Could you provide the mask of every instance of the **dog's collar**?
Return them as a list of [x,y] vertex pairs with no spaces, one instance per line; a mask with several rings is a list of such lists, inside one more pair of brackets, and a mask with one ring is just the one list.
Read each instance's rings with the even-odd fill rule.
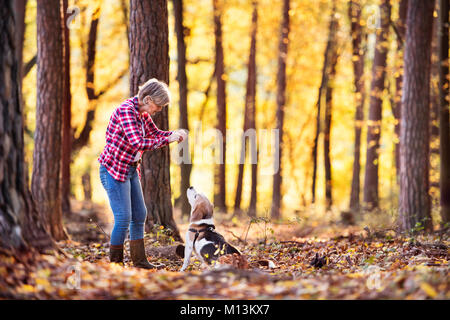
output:
[[193,244],[195,247],[195,243],[198,237],[201,232],[209,231],[213,232],[215,228],[216,227],[212,224],[207,224],[204,228],[200,229],[191,228],[187,229],[191,232],[195,233],[194,240],[193,239]]
[[213,220],[213,218],[208,218],[210,219],[203,219],[196,221],[191,222],[190,224],[201,225],[201,224],[214,225]]

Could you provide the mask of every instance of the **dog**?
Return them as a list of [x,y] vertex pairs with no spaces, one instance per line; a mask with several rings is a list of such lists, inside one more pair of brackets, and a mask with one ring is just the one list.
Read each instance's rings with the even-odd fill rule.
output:
[[203,264],[218,266],[218,259],[223,255],[235,253],[241,255],[240,251],[228,244],[222,235],[215,231],[215,226],[213,220],[213,206],[205,195],[198,192],[192,186],[187,189],[187,197],[191,207],[190,222],[188,230],[185,237],[184,262],[180,271],[184,271],[188,266],[193,251]]

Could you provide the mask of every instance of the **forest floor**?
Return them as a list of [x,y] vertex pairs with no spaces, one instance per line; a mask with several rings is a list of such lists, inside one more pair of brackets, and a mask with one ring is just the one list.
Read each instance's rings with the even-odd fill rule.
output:
[[[159,250],[176,244],[163,227],[145,236],[146,248],[150,262],[164,264],[164,268],[157,270],[143,270],[132,267],[127,249],[124,264],[112,264],[108,262],[109,243],[107,226],[98,215],[105,210],[101,207],[76,203],[73,207],[74,213],[70,220],[66,218],[66,228],[72,239],[58,242],[61,251],[41,254],[31,251],[15,256],[0,251],[0,299],[269,299],[450,299],[450,242],[447,234],[410,237],[399,236],[392,230],[372,230],[358,226],[347,227],[336,223],[314,223],[307,225],[294,222],[282,223],[272,223],[266,219],[251,220],[238,219],[216,220],[216,230],[243,253],[248,264],[243,268],[237,268],[236,260],[230,257],[221,260],[230,264],[213,270],[203,268],[195,257],[191,258],[191,264],[186,272],[179,272],[183,260],[175,255],[158,255]],[[188,224],[178,224],[183,238]]]

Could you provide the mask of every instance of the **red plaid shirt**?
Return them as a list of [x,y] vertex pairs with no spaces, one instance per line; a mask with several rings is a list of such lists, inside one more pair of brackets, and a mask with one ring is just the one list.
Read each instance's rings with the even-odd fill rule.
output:
[[[106,132],[106,145],[98,160],[116,180],[125,181],[129,171],[130,165],[134,160],[138,153],[142,153],[147,150],[153,150],[169,144],[168,138],[172,133],[172,131],[163,131],[158,129],[148,113],[139,114],[138,107],[138,98],[136,96],[126,100],[118,107],[114,111],[110,119]],[[138,166],[137,170],[140,177],[140,167]],[[142,133],[142,123],[144,131]]]

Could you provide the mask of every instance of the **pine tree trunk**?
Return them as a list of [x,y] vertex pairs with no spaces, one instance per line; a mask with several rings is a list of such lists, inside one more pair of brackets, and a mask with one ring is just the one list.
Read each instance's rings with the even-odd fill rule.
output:
[[3,141],[0,145],[0,247],[14,250],[31,246],[42,250],[52,246],[52,241],[40,219],[27,184],[27,172],[24,160],[23,115],[23,110],[20,103],[20,76],[19,69],[23,66],[18,61],[14,39],[17,32],[13,12],[14,1],[4,1],[0,9],[0,56],[0,141]]
[[[25,30],[26,26],[25,21],[25,14],[26,10],[27,0],[15,0],[14,3],[14,11],[16,30],[15,34],[16,40],[16,53],[18,61],[19,69],[19,78],[20,88],[22,88],[23,70],[22,71],[23,59],[23,46]],[[21,104],[23,104],[22,97],[21,98]],[[21,96],[23,95],[20,93]]]
[[[253,0],[252,5],[253,3],[252,24],[253,25],[252,32],[252,41],[251,45],[255,48],[250,50],[255,52],[249,60],[254,65],[252,68],[253,72],[250,72],[254,74],[250,87],[254,88],[248,91],[252,91],[252,103],[250,103],[249,117],[249,127],[255,130],[255,141],[256,139],[256,89],[257,81],[256,58],[256,39],[258,24],[258,0]],[[257,172],[258,152],[256,140],[250,149],[251,159],[251,188],[249,208],[247,214],[251,217],[255,217],[257,213],[256,211],[257,195],[257,187],[258,183],[257,178]]]
[[61,174],[62,211],[66,214],[70,214],[71,210],[70,203],[71,184],[70,179],[70,169],[71,161],[72,139],[71,114],[70,67],[70,48],[69,29],[67,25],[68,17],[67,11],[68,5],[68,0],[62,0],[63,8],[63,19],[62,24],[64,39],[63,45],[64,63],[64,74],[63,101],[63,107],[62,114],[63,112],[62,127],[62,151]]
[[62,220],[60,178],[61,156],[61,131],[63,94],[63,49],[61,19],[60,0],[39,1],[37,8],[37,97],[35,141],[33,156],[33,169],[31,189],[39,211],[52,235],[57,240],[67,239],[67,235],[63,227]]
[[215,180],[216,187],[214,201],[215,205],[220,211],[225,212],[227,211],[226,204],[226,118],[226,78],[224,62],[224,55],[222,41],[222,14],[223,0],[213,0],[215,44],[215,64],[217,87],[217,125],[216,127],[223,137],[222,144],[219,150],[215,150],[215,152],[219,152],[220,163],[215,170]]
[[[440,47],[439,42],[439,25],[438,16],[433,16],[433,24],[431,46],[431,56],[430,79],[430,147],[439,143],[439,115],[440,111],[439,82],[439,71],[440,67],[439,52]],[[439,153],[439,148],[430,148],[430,158],[433,154],[438,155]],[[439,12],[439,1],[435,3],[435,12]],[[433,171],[439,169],[432,165],[429,169]]]
[[378,207],[379,203],[378,186],[378,169],[380,141],[382,113],[382,97],[385,86],[386,64],[388,48],[388,39],[391,11],[390,0],[382,0],[380,7],[380,13],[381,25],[377,32],[375,51],[372,73],[372,79],[370,95],[370,102],[368,119],[367,140],[366,165],[364,185],[364,202],[370,210]]
[[[251,40],[248,67],[248,73],[246,93],[245,101],[243,134],[245,135],[248,129],[255,129],[256,82],[256,43],[257,21],[257,1],[253,1],[253,7],[251,31]],[[249,137],[243,136],[240,161],[238,168],[238,176],[234,208],[235,214],[239,215],[241,211],[241,204],[245,157],[247,150]],[[252,159],[252,181],[250,205],[248,211],[248,216],[256,216],[256,180],[257,178],[255,172],[257,169],[256,159]],[[253,158],[256,156],[256,148],[253,148],[251,153]],[[256,139],[256,135],[249,139]]]
[[[186,47],[184,37],[185,28],[183,24],[183,0],[173,0],[175,21],[175,28],[177,39],[177,58],[178,56],[177,65],[178,69],[179,97],[180,116],[179,121],[179,127],[189,131],[187,99],[188,91],[186,69]],[[188,147],[183,152],[185,151],[189,153],[186,157],[189,161],[189,163],[181,163],[181,176],[180,193],[181,211],[183,216],[189,217],[190,213],[190,205],[187,198],[186,191],[190,186],[190,177],[192,168],[191,157]],[[187,144],[189,147],[189,142]]]
[[95,82],[95,65],[96,59],[99,21],[101,12],[101,2],[97,2],[92,14],[88,36],[87,43],[87,50],[85,63],[86,73],[85,89],[88,100],[88,112],[87,110],[85,121],[78,137],[72,137],[73,140],[72,145],[72,154],[76,154],[84,147],[88,144],[90,137],[98,103],[98,101],[101,97],[118,83],[127,73],[127,69],[125,68],[114,78],[102,88],[100,90]]
[[85,63],[86,71],[85,89],[88,100],[88,108],[84,125],[78,137],[73,137],[72,153],[76,153],[88,143],[91,130],[92,132],[92,124],[95,118],[95,114],[98,96],[97,98],[95,87],[95,68],[96,48],[98,28],[99,21],[101,10],[101,4],[99,4],[94,9],[91,19],[87,43],[87,50]]
[[348,7],[351,24],[352,48],[352,57],[354,77],[355,97],[356,108],[355,117],[355,130],[354,157],[351,188],[350,203],[350,210],[354,212],[359,210],[360,206],[360,175],[361,167],[360,163],[361,135],[361,129],[364,118],[364,105],[366,94],[364,84],[364,68],[365,50],[363,46],[363,32],[361,22],[361,14],[362,10],[360,2],[350,1]]
[[[324,157],[325,179],[325,199],[326,209],[330,211],[332,204],[332,166],[330,156],[330,142],[332,119],[332,98],[333,94],[334,80],[336,72],[336,68],[338,57],[337,46],[335,42],[332,55],[330,62],[330,66],[329,79],[327,83],[326,95],[325,100],[325,110],[324,133]],[[338,27],[337,23],[335,27]]]
[[402,108],[400,136],[400,186],[399,209],[399,223],[401,231],[410,232],[418,228],[432,229],[429,189],[429,103],[431,43],[434,1],[410,0],[408,5],[406,41],[404,56],[404,79],[402,99]]
[[313,167],[311,192],[312,196],[311,202],[315,204],[316,196],[316,188],[317,166],[317,156],[318,142],[321,130],[321,120],[322,98],[323,95],[326,90],[328,84],[330,63],[331,56],[333,49],[334,42],[336,30],[336,26],[337,20],[335,19],[336,7],[336,3],[334,0],[330,18],[329,31],[327,43],[324,54],[324,59],[322,71],[322,76],[321,83],[319,88],[316,106],[317,110],[315,134],[313,143],[312,154]]
[[[130,92],[132,96],[137,94],[139,86],[152,77],[169,84],[168,28],[168,12],[166,0],[130,0]],[[141,178],[146,206],[148,211],[148,217],[146,223],[146,231],[150,230],[154,224],[159,224],[171,229],[176,240],[181,240],[178,228],[173,217],[171,198],[170,171],[170,156],[168,146],[153,151],[144,153],[141,170],[142,176]],[[168,109],[164,108],[160,113],[152,117],[157,127],[162,130],[168,130]]]
[[[400,151],[399,140],[400,134],[400,130],[401,122],[400,124],[401,114],[401,98],[402,94],[403,74],[403,65],[399,65],[397,71],[398,69],[397,75],[395,78],[395,85],[396,89],[393,109],[393,113],[395,120],[395,126],[394,131],[395,133],[394,146],[397,182],[399,181],[400,163],[399,159]],[[398,63],[403,62],[403,52],[405,39],[406,27],[406,19],[408,3],[408,0],[401,0],[399,7],[399,17],[397,23],[397,52],[398,58],[396,59]]]
[[440,130],[440,200],[442,221],[444,224],[450,222],[450,131],[449,124],[450,120],[449,113],[449,103],[450,99],[449,94],[449,57],[448,53],[449,49],[449,0],[440,0],[439,47],[439,60],[441,63],[439,70],[439,86],[440,90],[439,94],[440,100],[440,124],[439,122]]
[[88,168],[88,170],[82,175],[81,180],[83,189],[84,201],[91,201],[92,199],[92,188],[91,181],[90,168]]
[[290,23],[289,18],[290,0],[283,0],[282,17],[280,28],[280,35],[279,42],[277,82],[277,110],[276,114],[277,122],[277,128],[279,132],[279,143],[277,153],[276,151],[274,161],[279,163],[278,169],[273,176],[273,191],[271,213],[272,220],[281,218],[281,214],[280,210],[281,208],[282,166],[283,133],[284,115],[284,111],[286,100],[285,94],[286,88],[286,63],[288,52],[289,33]]

